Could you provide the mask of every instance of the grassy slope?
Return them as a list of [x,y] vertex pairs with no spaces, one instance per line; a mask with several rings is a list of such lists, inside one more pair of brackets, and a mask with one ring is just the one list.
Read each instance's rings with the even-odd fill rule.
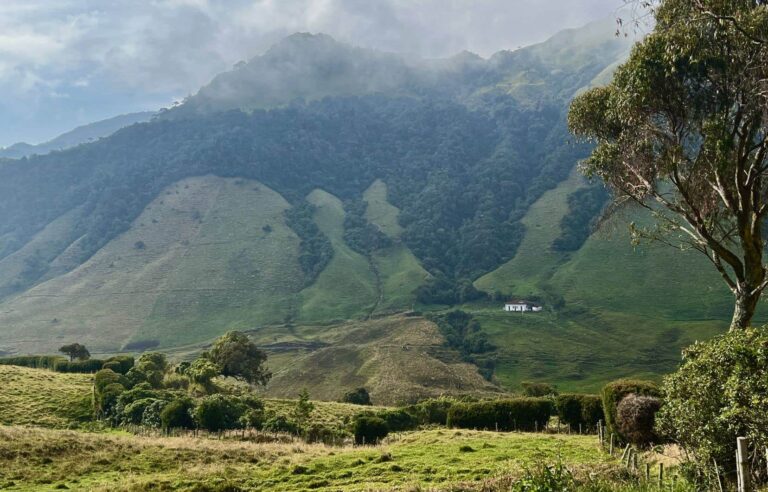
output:
[[476,367],[462,362],[455,353],[445,350],[442,337],[434,324],[421,318],[401,317],[390,317],[360,322],[348,322],[336,326],[280,328],[264,328],[253,335],[261,346],[288,347],[288,343],[293,344],[292,348],[270,349],[269,366],[275,375],[267,388],[267,395],[277,397],[295,397],[302,388],[307,388],[314,399],[337,400],[347,391],[362,386],[368,388],[375,403],[394,404],[413,401],[420,398],[454,393],[492,394],[498,391],[478,374]]
[[[157,339],[164,345],[177,345],[208,338],[230,328],[250,328],[259,323],[281,321],[289,311],[289,301],[302,279],[297,260],[299,238],[283,223],[283,211],[288,205],[278,194],[253,181],[209,177],[190,178],[170,187],[150,204],[128,231],[109,243],[88,261],[70,273],[52,279],[0,305],[0,348],[10,341],[21,352],[55,350],[61,343],[77,340],[98,351],[114,351],[130,340]],[[270,224],[271,233],[261,229]],[[136,248],[140,241],[145,248]]]
[[367,259],[347,246],[343,238],[345,213],[341,201],[334,196],[321,190],[315,190],[306,199],[317,208],[315,217],[316,223],[323,233],[327,235],[334,249],[333,259],[312,285],[300,293],[301,308],[298,319],[303,323],[324,322],[364,316],[373,309],[377,301],[376,280]]
[[524,380],[553,381],[566,390],[596,390],[608,380],[626,376],[657,377],[678,365],[680,349],[696,340],[709,338],[725,329],[730,315],[730,296],[705,260],[693,254],[662,247],[644,247],[634,251],[629,242],[626,221],[639,218],[634,214],[615,216],[590,238],[580,250],[570,255],[553,252],[547,248],[558,234],[560,219],[567,210],[566,198],[580,183],[573,176],[557,188],[546,193],[530,210],[525,219],[527,234],[516,257],[503,266],[478,280],[476,285],[486,290],[521,296],[552,293],[564,299],[566,305],[555,313],[549,305],[546,313],[525,316],[502,313],[499,306],[470,306],[495,344],[501,347],[496,375],[504,386],[515,389]]
[[56,373],[51,371],[0,365],[0,425],[33,425],[62,428],[69,427],[91,419],[92,415],[91,396],[92,379],[90,375]]
[[[128,490],[219,490],[227,487],[251,490],[367,490],[396,487],[408,490],[418,490],[422,487],[448,487],[452,484],[483,481],[498,477],[519,476],[525,467],[539,461],[553,462],[558,459],[574,469],[611,462],[598,450],[593,436],[558,436],[535,434],[503,434],[490,432],[433,430],[396,435],[379,447],[337,448],[297,443],[259,443],[186,438],[145,438],[116,434],[108,435],[20,428],[0,427],[0,487],[12,490],[54,490],[63,486],[76,489],[121,491]],[[461,446],[469,446],[473,452],[460,452]],[[391,456],[390,460],[379,459],[385,452]],[[22,455],[34,458],[21,459]]]
[[388,202],[386,184],[380,180],[376,180],[365,192],[363,197],[367,204],[366,217],[370,223],[374,224],[393,241],[393,246],[374,253],[373,260],[378,270],[382,289],[382,300],[376,312],[387,312],[410,307],[414,300],[414,292],[430,275],[419,263],[417,259],[410,250],[400,240],[402,229],[398,221],[399,209]]

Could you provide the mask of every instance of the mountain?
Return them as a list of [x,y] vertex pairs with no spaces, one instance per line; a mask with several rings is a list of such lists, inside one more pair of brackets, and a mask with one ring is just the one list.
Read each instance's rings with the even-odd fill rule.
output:
[[20,142],[5,148],[0,148],[0,158],[18,159],[36,154],[41,155],[58,150],[62,150],[99,139],[110,135],[120,129],[133,124],[149,121],[156,113],[152,112],[137,112],[114,117],[78,127],[49,141],[35,145]]
[[[451,391],[488,392],[514,388],[523,380],[546,380],[572,390],[592,390],[610,378],[625,376],[657,377],[676,365],[681,347],[727,326],[729,297],[703,262],[691,254],[631,248],[623,234],[627,220],[644,220],[640,212],[631,210],[596,223],[608,198],[604,190],[579,178],[574,168],[590,147],[572,143],[564,122],[572,95],[603,80],[627,54],[629,42],[613,37],[611,24],[600,23],[561,33],[541,44],[484,58],[466,52],[444,60],[422,60],[344,45],[325,35],[296,34],[214,80],[178,106],[92,143],[22,161],[0,161],[0,350],[9,353],[50,351],[71,340],[87,344],[95,354],[158,348],[186,358],[229,329],[244,330],[269,350],[277,381],[271,391],[279,397],[310,383],[330,399],[342,389],[367,384],[394,399]],[[499,302],[507,296],[530,297],[546,306],[542,314],[521,316],[501,312]],[[460,307],[471,316],[445,315],[451,306]]]

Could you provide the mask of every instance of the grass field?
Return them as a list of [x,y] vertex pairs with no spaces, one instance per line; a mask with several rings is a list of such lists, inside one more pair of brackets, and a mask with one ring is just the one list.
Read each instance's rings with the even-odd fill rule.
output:
[[189,438],[153,438],[114,434],[94,434],[0,426],[0,488],[7,490],[55,490],[64,488],[100,491],[157,490],[347,490],[351,491],[397,489],[401,490],[448,489],[464,484],[463,491],[501,477],[519,476],[525,468],[540,462],[553,462],[560,460],[575,469],[608,467],[612,461],[598,449],[594,436],[573,436],[534,434],[508,434],[473,431],[434,430],[393,435],[378,447],[331,447],[294,442],[261,443]]
[[93,416],[91,398],[92,376],[83,374],[64,374],[46,370],[0,365],[0,425],[33,425],[57,428],[65,428],[79,425],[90,420]]

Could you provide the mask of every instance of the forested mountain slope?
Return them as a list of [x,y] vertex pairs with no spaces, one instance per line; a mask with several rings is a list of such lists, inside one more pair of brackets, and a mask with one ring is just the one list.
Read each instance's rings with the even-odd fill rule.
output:
[[[568,381],[573,387],[588,386],[616,366],[617,353],[586,362],[598,345],[583,345],[574,361],[551,347],[580,333],[596,336],[639,321],[649,331],[636,350],[647,350],[657,335],[670,340],[670,354],[691,337],[666,335],[671,321],[703,320],[702,337],[717,330],[727,302],[715,279],[697,273],[700,262],[679,263],[670,255],[645,255],[635,265],[632,251],[624,240],[606,241],[591,229],[608,196],[576,175],[573,168],[590,148],[572,143],[564,125],[567,106],[575,92],[599,82],[627,53],[629,41],[614,38],[609,23],[562,32],[544,43],[484,59],[466,52],[446,60],[421,60],[348,46],[323,35],[295,34],[261,55],[219,76],[193,96],[149,122],[132,125],[96,142],[42,156],[0,161],[0,350],[11,353],[53,350],[66,341],[78,340],[101,352],[148,348],[197,347],[228,329],[250,330],[257,338],[266,333],[285,333],[310,346],[323,339],[322,326],[363,334],[345,320],[367,321],[414,309],[432,311],[458,304],[473,312],[494,345],[484,357],[484,371],[511,387],[523,377]],[[547,308],[537,321],[502,318],[490,295],[540,298]],[[668,288],[659,303],[650,270],[669,271],[668,264],[686,265],[668,285],[695,288],[678,300]],[[363,339],[348,381],[363,381]],[[537,329],[527,321],[546,325],[545,344],[531,345]],[[338,333],[336,350],[353,351],[349,338]],[[668,359],[641,372],[658,373],[670,364]],[[619,258],[627,274],[619,275],[610,261]],[[434,333],[434,325],[424,320],[420,333]],[[622,374],[636,373],[640,363],[621,369]],[[704,288],[708,306],[696,302]]]

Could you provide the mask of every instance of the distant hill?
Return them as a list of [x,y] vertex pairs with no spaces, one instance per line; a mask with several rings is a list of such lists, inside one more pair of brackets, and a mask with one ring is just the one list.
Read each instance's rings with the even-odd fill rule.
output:
[[[146,122],[130,125],[94,142],[53,153],[0,162],[0,352],[47,352],[70,340],[84,342],[96,353],[155,347],[188,356],[228,329],[245,330],[270,350],[277,369],[275,396],[310,384],[331,399],[343,388],[358,384],[375,386],[396,399],[408,393],[435,394],[431,385],[483,393],[499,385],[514,389],[522,380],[547,380],[571,390],[595,389],[607,379],[622,376],[656,377],[676,365],[681,347],[727,326],[729,296],[700,259],[670,251],[633,250],[622,234],[627,220],[645,220],[631,209],[600,225],[596,220],[608,198],[605,191],[579,177],[573,168],[591,149],[573,143],[564,124],[568,103],[579,90],[603,82],[627,54],[629,42],[614,37],[610,22],[558,34],[544,43],[483,58],[466,52],[444,60],[421,60],[349,46],[324,35],[296,34],[214,80],[184,102]],[[442,312],[454,306],[470,312],[491,345],[478,357],[462,349],[417,312]],[[545,305],[542,314],[505,315],[499,303],[507,296],[528,297]],[[394,363],[402,373],[384,382]]]
[[8,158],[17,159],[34,155],[41,155],[58,150],[62,150],[99,139],[110,135],[120,129],[133,124],[149,121],[156,113],[151,111],[132,113],[118,116],[78,127],[51,140],[40,144],[34,145],[22,142],[14,144],[5,148],[0,148],[0,158]]

